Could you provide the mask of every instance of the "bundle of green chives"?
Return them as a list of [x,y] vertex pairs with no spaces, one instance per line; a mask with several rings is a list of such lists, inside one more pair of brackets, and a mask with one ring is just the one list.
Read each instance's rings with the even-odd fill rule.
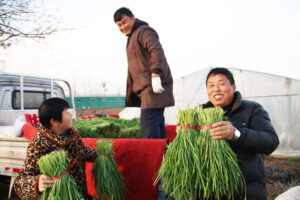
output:
[[[65,199],[74,200],[79,200],[83,198],[78,189],[75,181],[73,177],[68,173],[66,173],[54,182],[53,188],[46,188],[39,198],[39,200],[67,200]],[[69,166],[69,160],[65,151],[54,151],[49,154],[43,156],[38,160],[38,164],[42,173],[43,174],[48,176],[52,178],[57,177],[61,175],[66,172]]]
[[[197,185],[204,184],[204,177],[201,175],[202,171],[200,163],[200,158],[197,154],[195,149],[196,145],[197,129],[195,128],[197,125],[197,117],[196,113],[194,109],[187,109],[183,110],[179,110],[177,117],[180,123],[181,128],[176,137],[173,141],[169,147],[167,151],[163,162],[159,170],[155,183],[161,178],[163,179],[163,189],[167,194],[172,192],[176,199],[192,199],[194,195],[197,191]],[[199,177],[196,180],[195,177]]]
[[118,169],[115,161],[113,155],[113,142],[108,140],[98,140],[96,143],[99,155],[95,161],[93,166],[92,173],[95,179],[95,186],[97,193],[99,199],[114,200],[118,200],[123,199],[125,185],[122,180],[123,179]]
[[[214,140],[210,137],[209,130],[211,129],[200,129],[199,138],[199,144],[200,150],[204,153],[201,153],[201,161],[204,165],[202,171],[205,173],[206,181],[202,188],[199,188],[198,194],[204,199],[212,199],[210,198],[219,199],[225,197],[228,199],[234,199],[234,197],[241,196],[243,192],[245,196],[245,182],[242,174],[239,168],[238,163],[237,156],[230,147],[227,141],[223,139],[221,140]],[[210,126],[217,122],[224,121],[224,116],[225,112],[219,107],[203,109],[198,106],[197,111],[199,115],[198,122],[199,126]]]
[[[241,172],[237,163],[237,157],[225,140],[212,140],[209,132],[211,125],[217,122],[224,121],[224,111],[219,107],[204,109],[197,107],[193,109],[179,110],[177,115],[181,128],[166,153],[165,158],[158,172],[158,176],[156,182],[161,178],[163,179],[163,188],[166,193],[172,193],[176,199],[192,199],[196,198],[205,199],[215,199],[217,200],[222,198],[231,199],[239,195],[241,191],[245,193],[245,183]],[[206,128],[200,130],[201,126]]]

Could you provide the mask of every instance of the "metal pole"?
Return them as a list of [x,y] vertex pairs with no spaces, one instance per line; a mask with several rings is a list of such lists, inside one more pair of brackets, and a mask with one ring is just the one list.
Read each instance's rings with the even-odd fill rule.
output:
[[24,78],[22,74],[20,77],[20,98],[21,110],[24,110],[24,92],[23,88],[24,82]]
[[54,92],[53,89],[54,81],[55,80],[51,79],[51,98],[55,97],[54,96]]

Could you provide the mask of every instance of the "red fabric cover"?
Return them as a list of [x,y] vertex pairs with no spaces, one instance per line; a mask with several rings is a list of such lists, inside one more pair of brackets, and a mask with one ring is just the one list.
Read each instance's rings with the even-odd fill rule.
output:
[[[165,148],[166,139],[108,139],[114,142],[113,150],[115,151],[114,157],[118,166],[118,168],[121,173],[126,179],[128,183],[127,184],[128,193],[125,194],[125,200],[153,200],[157,198],[157,186],[153,186],[154,177],[158,170],[160,166],[162,161]],[[94,163],[86,163],[86,169],[88,192],[91,195],[95,197],[96,193],[92,179],[92,175],[91,171]],[[85,145],[96,149],[96,141],[101,138],[82,138]]]
[[166,133],[168,141],[171,142],[173,141],[177,134],[176,129],[176,125],[166,125]]
[[31,119],[31,114],[24,114],[25,118],[27,123],[29,123],[33,125],[33,123]]
[[[80,120],[89,119],[89,120],[93,118],[97,118],[100,116],[96,115],[88,115],[90,116],[85,116],[76,118],[76,120]],[[119,118],[119,115],[104,115],[102,116],[100,117],[110,117]]]
[[27,121],[27,123],[23,125],[22,129],[22,133],[21,137],[22,137],[30,141],[32,141],[38,132],[38,129],[33,126],[30,122],[28,123]]
[[36,126],[40,125],[40,122],[38,117],[37,114],[32,114],[32,120],[34,124],[32,125]]
[[112,117],[119,118],[119,115],[114,115],[108,114],[110,115],[106,115],[106,117]]
[[85,116],[76,118],[76,120],[80,120],[89,119],[89,120],[93,118],[98,118],[98,116],[94,115],[88,115],[90,116]]
[[40,122],[38,118],[37,114],[24,114],[27,124],[28,123],[33,124],[31,125],[36,126],[40,125]]

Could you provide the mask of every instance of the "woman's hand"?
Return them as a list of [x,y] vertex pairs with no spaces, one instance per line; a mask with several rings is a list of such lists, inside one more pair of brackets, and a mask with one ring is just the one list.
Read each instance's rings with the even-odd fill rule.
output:
[[53,181],[49,176],[43,175],[41,175],[39,179],[39,192],[43,192],[46,188],[52,188],[54,183],[54,179]]

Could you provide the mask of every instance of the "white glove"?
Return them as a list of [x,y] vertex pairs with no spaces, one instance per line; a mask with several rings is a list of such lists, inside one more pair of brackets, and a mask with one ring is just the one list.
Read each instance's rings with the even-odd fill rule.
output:
[[152,79],[152,84],[153,92],[156,93],[161,93],[165,90],[164,89],[161,84],[161,80],[160,77],[155,77],[153,78]]

